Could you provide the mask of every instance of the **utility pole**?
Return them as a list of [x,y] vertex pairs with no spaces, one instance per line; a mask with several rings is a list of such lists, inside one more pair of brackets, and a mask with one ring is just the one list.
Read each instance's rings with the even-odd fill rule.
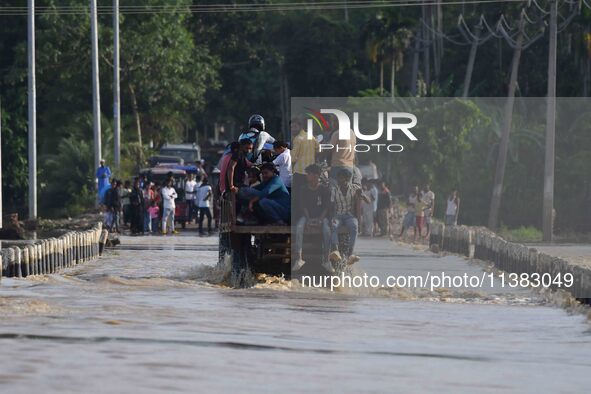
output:
[[421,36],[421,30],[419,30],[415,38],[413,54],[413,59],[411,75],[411,96],[416,98],[417,93],[418,71],[419,63],[419,59],[420,41],[419,40]]
[[114,57],[113,61],[114,69],[114,142],[114,160],[115,168],[119,171],[121,162],[120,154],[121,150],[120,145],[120,135],[121,131],[120,129],[121,125],[120,120],[120,67],[119,34],[119,0],[113,0],[113,21],[114,43]]
[[464,82],[462,98],[467,98],[469,93],[469,89],[471,84],[471,80],[478,46],[481,33],[483,27],[482,22],[475,26],[475,30],[474,33],[475,39],[472,40],[466,72]]
[[28,0],[28,157],[29,185],[28,189],[29,193],[29,220],[37,220],[37,160],[36,137],[36,92],[35,69],[35,0]]
[[345,22],[348,23],[349,23],[349,19],[348,4],[347,0],[345,0],[344,3],[344,8]]
[[1,144],[2,122],[2,114],[1,101],[1,97],[0,99],[0,230],[3,226],[3,222],[2,221],[3,217],[2,190],[2,165],[1,154],[1,150],[2,142]]
[[554,186],[555,140],[556,114],[556,73],[557,51],[557,0],[552,0],[550,4],[550,21],[549,44],[548,83],[546,119],[545,148],[544,180],[543,199],[543,241],[547,242],[551,242],[553,238],[553,220]]
[[512,120],[518,72],[524,37],[523,36],[525,19],[523,10],[522,10],[519,23],[519,32],[513,54],[509,87],[507,100],[505,104],[503,128],[500,142],[498,152],[489,216],[488,227],[494,230],[498,228],[498,223],[502,194],[502,189],[506,164],[510,134],[512,125]]
[[91,33],[92,55],[92,67],[93,89],[93,121],[94,143],[94,172],[99,167],[101,156],[101,115],[100,106],[99,75],[98,52],[98,37],[97,14],[97,0],[91,0],[90,3]]

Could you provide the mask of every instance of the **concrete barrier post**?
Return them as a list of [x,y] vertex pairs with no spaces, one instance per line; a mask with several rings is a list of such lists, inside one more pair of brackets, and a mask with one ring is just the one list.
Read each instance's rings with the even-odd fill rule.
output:
[[104,229],[101,232],[99,242],[99,255],[102,255],[104,251],[105,246],[108,240],[108,231]]
[[55,244],[56,252],[55,254],[56,258],[55,260],[56,272],[59,272],[61,269],[62,268],[61,263],[61,256],[62,258],[61,251],[61,242],[60,238],[56,238],[58,239],[55,239]]
[[39,242],[36,246],[38,273],[40,275],[41,275],[45,274],[43,258],[43,251],[44,253],[43,246],[43,242]]
[[68,258],[68,267],[70,267],[74,264],[75,260],[74,238],[74,237],[73,233],[69,233],[68,238],[69,257]]
[[50,238],[48,243],[49,245],[49,273],[53,273],[56,272],[56,245],[55,238]]
[[85,235],[82,231],[79,235],[80,239],[80,254],[81,258],[80,261],[81,263],[85,262],[86,258],[86,250]]
[[83,233],[79,233],[78,236],[79,236],[79,240],[80,258],[79,263],[83,263],[85,259],[85,250],[84,239],[84,235]]
[[75,265],[79,263],[80,261],[79,241],[79,237],[77,233],[74,233],[73,236],[73,247],[74,253],[73,264]]
[[15,257],[15,277],[21,278],[23,277],[22,272],[21,262],[22,258],[22,250],[18,247],[14,247]]
[[54,246],[54,272],[58,272],[60,268],[60,243],[59,239],[54,238],[53,240]]
[[[104,243],[101,247],[101,240],[103,236],[103,230],[97,228],[95,231],[95,238],[96,256],[97,258],[102,255],[102,251],[104,247]],[[104,230],[106,233],[107,238],[108,236],[108,230]]]
[[1,271],[3,276],[8,276],[8,261],[9,263],[8,256],[8,250],[6,249],[0,249],[0,255],[2,259],[2,267],[0,270]]
[[12,247],[8,247],[10,248],[7,248],[8,252],[7,257],[8,261],[7,268],[6,276],[9,277],[14,277],[15,275],[15,255],[14,250]]
[[67,267],[66,266],[65,264],[66,258],[66,246],[65,237],[62,236],[60,239],[60,265],[62,269]]
[[48,240],[43,240],[42,244],[43,250],[43,266],[44,274],[49,274],[50,272],[50,244]]
[[64,266],[66,267],[70,267],[71,259],[71,253],[70,255],[71,247],[70,238],[70,233],[66,233],[64,241],[65,243],[64,248],[65,246],[64,255]]
[[87,249],[87,261],[92,260],[93,251],[92,250],[92,234],[90,230],[89,230],[85,232],[86,241]]
[[43,268],[44,270],[43,262],[42,258],[43,259],[42,255],[43,251],[42,247],[42,243],[38,243],[35,245],[36,253],[37,274],[40,275],[44,274]]
[[21,267],[22,277],[26,277],[30,275],[29,254],[29,249],[26,245],[22,248],[21,253]]
[[28,248],[29,262],[29,271],[30,275],[36,275],[36,257],[35,249],[34,245],[28,245],[27,250]]
[[87,231],[85,232],[86,250],[86,260],[88,261],[92,259],[92,245],[90,233],[91,232]]
[[64,265],[65,257],[65,241],[63,235],[59,240],[59,263],[60,269],[66,268],[65,267],[65,263]]
[[93,260],[98,253],[97,246],[98,248],[98,243],[96,239],[96,230],[93,230],[89,233],[91,241],[92,258]]
[[39,275],[39,266],[38,251],[37,244],[35,243],[31,245],[30,246],[30,258],[31,270],[33,275]]
[[474,257],[475,243],[475,231],[471,229],[469,229],[468,234],[468,246],[467,255],[470,259]]

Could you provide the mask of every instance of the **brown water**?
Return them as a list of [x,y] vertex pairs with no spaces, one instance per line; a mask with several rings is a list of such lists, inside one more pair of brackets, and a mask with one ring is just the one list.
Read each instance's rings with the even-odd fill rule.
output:
[[[545,392],[587,392],[591,386],[591,327],[584,312],[569,312],[528,289],[507,290],[455,291],[372,290],[331,292],[326,290],[296,288],[286,281],[274,280],[251,289],[235,290],[218,284],[226,271],[213,269],[217,255],[217,238],[180,237],[122,238],[122,247],[97,260],[68,270],[62,274],[23,280],[3,278],[0,287],[0,393],[137,392],[288,391],[393,391],[490,392],[494,391]],[[441,257],[383,240],[360,240],[359,253],[364,256],[358,269],[378,275],[420,272],[444,268],[447,272],[482,272],[483,267],[452,256]]]

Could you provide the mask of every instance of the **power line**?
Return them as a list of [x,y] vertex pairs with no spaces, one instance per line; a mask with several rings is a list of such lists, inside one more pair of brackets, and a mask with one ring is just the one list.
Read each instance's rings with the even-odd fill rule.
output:
[[[376,2],[362,1],[344,2],[298,3],[252,4],[222,4],[198,5],[122,6],[120,13],[125,14],[151,14],[174,13],[224,13],[247,12],[269,12],[292,11],[328,10],[357,9],[365,9],[420,6],[429,5],[454,5],[477,4],[506,3],[523,3],[527,0],[452,0],[448,1],[438,0],[399,0],[395,1]],[[57,6],[53,7],[36,7],[36,15],[85,15],[89,13],[87,7],[79,6]],[[26,7],[0,7],[0,16],[26,16]],[[102,6],[97,10],[100,15],[112,14],[112,8]]]

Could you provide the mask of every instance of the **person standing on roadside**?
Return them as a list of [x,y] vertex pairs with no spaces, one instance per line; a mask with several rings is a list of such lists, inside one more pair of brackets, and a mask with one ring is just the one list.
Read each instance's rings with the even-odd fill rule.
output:
[[457,190],[453,189],[447,200],[446,217],[445,224],[451,226],[457,225],[457,221],[459,213],[460,199]]
[[156,200],[152,200],[150,207],[148,208],[148,212],[150,216],[151,220],[151,223],[152,233],[156,232],[159,227],[160,208],[157,204]]
[[212,189],[211,185],[209,185],[207,177],[204,177],[202,183],[197,187],[196,198],[196,203],[198,207],[199,234],[202,236],[205,235],[203,231],[203,225],[204,217],[207,216],[208,224],[208,234],[211,235],[212,231],[212,217],[210,209],[210,201],[212,194]]
[[425,223],[426,232],[425,237],[428,237],[430,233],[430,226],[434,212],[435,194],[431,190],[429,184],[426,184],[423,189],[421,196],[421,200],[425,205],[424,225]]
[[104,226],[110,231],[113,223],[112,194],[116,192],[116,181],[114,178],[108,188],[107,187],[103,196],[102,204],[104,205]]
[[136,235],[142,233],[144,229],[143,220],[145,207],[144,202],[143,192],[140,187],[140,182],[139,178],[135,178],[133,183],[133,187],[132,191],[130,195],[130,209],[131,213],[130,217],[131,221],[131,234]]
[[362,192],[366,196],[367,202],[362,200],[361,207],[361,235],[368,236],[373,236],[374,232],[374,203],[371,192],[372,181],[364,178],[362,181]]
[[110,186],[109,180],[112,174],[111,169],[105,165],[105,160],[101,158],[99,167],[96,172],[97,186],[99,201],[104,201],[104,195],[106,191]]
[[172,234],[177,234],[177,231],[175,229],[175,200],[178,196],[176,191],[173,186],[173,179],[168,179],[165,187],[162,188],[163,207],[164,211],[162,221],[162,234],[167,236],[167,228],[170,228]]
[[413,227],[414,231],[414,235],[416,238],[416,230],[417,232],[416,223],[416,208],[415,206],[417,202],[419,191],[418,186],[415,186],[409,196],[407,202],[407,211],[405,215],[403,220],[399,237],[403,236],[407,228]]
[[143,188],[144,205],[145,207],[143,214],[144,229],[143,229],[145,233],[149,233],[153,231],[151,227],[151,220],[147,209],[151,205],[151,201],[153,201],[154,197],[154,192],[153,188],[154,184],[151,182],[145,182]]
[[197,217],[198,203],[196,199],[196,194],[198,183],[195,179],[194,174],[188,174],[187,179],[184,186],[185,199],[187,203],[187,211],[188,223],[191,223],[192,219]]
[[126,180],[122,188],[120,189],[121,193],[121,199],[123,215],[123,221],[124,225],[128,226],[130,222],[130,202],[131,186],[131,182],[128,180]]
[[378,206],[377,213],[378,223],[380,230],[379,236],[389,236],[390,211],[392,206],[391,194],[389,190],[386,185],[385,181],[381,180],[379,182]]
[[419,240],[422,235],[422,231],[425,221],[425,211],[427,208],[427,204],[424,203],[421,196],[419,194],[416,199],[415,208],[415,213],[416,229],[413,238],[413,243],[415,240],[418,232]]
[[114,181],[112,187],[110,195],[109,207],[111,210],[111,224],[109,228],[109,232],[113,232],[113,228],[115,228],[115,232],[120,233],[120,229],[119,225],[120,219],[120,213],[122,208],[121,195],[121,188],[122,184],[121,181]]

